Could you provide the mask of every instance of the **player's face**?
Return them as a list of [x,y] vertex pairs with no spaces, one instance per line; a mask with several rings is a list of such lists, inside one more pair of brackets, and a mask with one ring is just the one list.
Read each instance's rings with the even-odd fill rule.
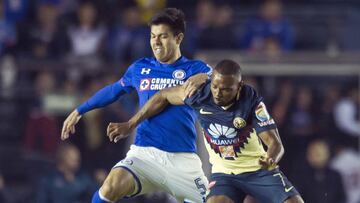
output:
[[169,26],[165,24],[160,24],[158,25],[152,25],[151,28],[151,33],[150,42],[152,50],[154,55],[157,60],[163,63],[170,63],[174,62],[177,58],[177,53],[179,53],[179,49],[180,43],[182,39],[182,34],[175,36],[174,35],[171,30]]
[[241,87],[241,78],[231,75],[223,75],[215,71],[214,70],[212,77],[211,86],[211,90],[213,97],[214,102],[218,105],[221,106],[226,106],[232,103],[235,98]]

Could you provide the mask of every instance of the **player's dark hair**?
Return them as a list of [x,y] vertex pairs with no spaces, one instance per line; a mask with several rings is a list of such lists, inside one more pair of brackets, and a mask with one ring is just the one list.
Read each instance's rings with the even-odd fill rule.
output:
[[165,24],[168,25],[175,36],[181,33],[185,33],[186,26],[185,19],[185,15],[181,10],[174,8],[167,8],[154,15],[148,24],[151,27],[153,25]]
[[237,75],[241,77],[242,72],[241,69],[240,65],[234,61],[232,60],[226,59],[221,61],[215,66],[214,70],[219,73],[223,75]]

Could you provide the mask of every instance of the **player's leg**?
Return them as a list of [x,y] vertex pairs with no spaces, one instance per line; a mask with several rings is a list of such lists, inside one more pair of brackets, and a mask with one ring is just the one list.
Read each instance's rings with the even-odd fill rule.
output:
[[293,196],[284,201],[284,203],[304,203],[304,201],[300,195],[296,195],[294,196]]
[[[117,163],[113,168],[105,180],[101,188],[98,192],[94,194],[93,201],[92,203],[96,203],[113,202],[125,197],[133,197],[142,194],[148,193],[158,189],[152,182],[156,182],[159,177],[155,175],[162,176],[163,173],[160,169],[163,167],[158,167],[156,171],[153,166],[156,161],[154,160],[148,160],[149,155],[143,148],[132,146],[127,154],[126,158]],[[154,171],[158,173],[154,175],[149,172]]]
[[296,189],[286,177],[279,169],[275,169],[270,171],[262,169],[257,171],[249,173],[239,174],[235,176],[237,176],[236,181],[246,193],[252,196],[260,202],[275,203],[290,201],[299,202],[296,200],[301,200],[301,197]]
[[126,196],[134,193],[135,189],[135,180],[133,175],[127,170],[123,168],[119,167],[117,168],[113,168],[105,180],[99,191],[100,194],[107,199],[114,202]]
[[245,198],[246,194],[241,190],[240,190],[238,186],[234,184],[233,179],[236,178],[235,175],[226,174],[220,173],[215,173],[211,175],[210,189],[209,187],[210,192],[207,196],[207,198],[206,203],[218,203],[222,202],[231,203],[235,203],[242,202]]
[[243,203],[259,203],[256,199],[249,195],[247,195],[244,200]]
[[224,195],[216,195],[211,197],[205,202],[208,203],[236,203],[233,200],[228,197]]
[[206,193],[208,188],[208,181],[202,169],[201,159],[194,153],[169,153],[166,162],[166,170],[168,171],[165,185],[164,186],[164,190],[167,191],[175,197],[177,201],[181,203],[185,202],[196,203],[201,203],[205,202]]

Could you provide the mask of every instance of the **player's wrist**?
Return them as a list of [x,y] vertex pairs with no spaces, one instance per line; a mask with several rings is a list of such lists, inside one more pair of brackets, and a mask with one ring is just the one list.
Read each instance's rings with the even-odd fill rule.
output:
[[129,127],[130,129],[134,129],[137,125],[137,122],[134,120],[130,119],[128,122]]
[[77,109],[76,108],[73,112],[73,114],[77,117],[81,118],[82,117],[82,113],[81,115]]

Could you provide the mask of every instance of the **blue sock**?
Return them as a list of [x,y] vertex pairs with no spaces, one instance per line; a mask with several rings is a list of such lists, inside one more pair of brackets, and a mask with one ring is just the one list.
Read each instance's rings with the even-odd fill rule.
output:
[[112,202],[108,200],[102,196],[99,192],[99,190],[97,190],[94,194],[92,199],[92,203],[110,203]]

